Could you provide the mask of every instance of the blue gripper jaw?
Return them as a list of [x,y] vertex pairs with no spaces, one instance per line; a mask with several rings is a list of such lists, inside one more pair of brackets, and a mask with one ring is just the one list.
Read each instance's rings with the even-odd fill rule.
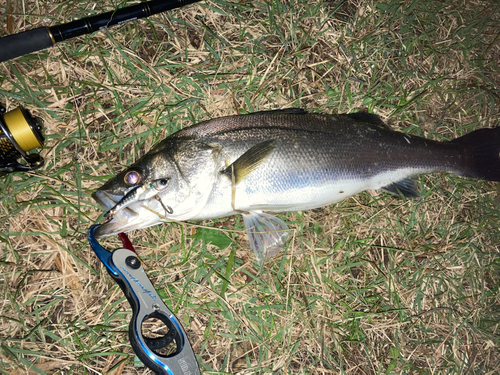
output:
[[96,229],[101,225],[97,224],[90,227],[88,234],[88,240],[91,247],[96,255],[99,259],[113,276],[119,276],[112,265],[111,261],[112,253],[105,249],[99,244],[95,238],[94,233]]

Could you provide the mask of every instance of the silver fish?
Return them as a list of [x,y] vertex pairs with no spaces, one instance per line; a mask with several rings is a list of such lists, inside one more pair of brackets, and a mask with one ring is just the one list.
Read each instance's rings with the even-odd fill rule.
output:
[[[449,142],[439,142],[391,130],[377,115],[364,112],[334,115],[308,113],[300,109],[287,109],[213,119],[184,129],[171,135],[159,143],[135,163],[99,188],[92,196],[105,210],[114,207],[112,219],[96,230],[96,237],[103,237],[155,225],[163,221],[201,220],[219,218],[235,214],[242,214],[251,246],[259,262],[278,253],[288,234],[286,223],[263,211],[280,212],[312,209],[334,203],[366,190],[381,190],[410,197],[418,197],[412,177],[425,173],[448,172],[463,176],[500,182],[500,128],[480,129]],[[136,196],[124,205],[119,204],[131,187],[143,185],[144,181],[151,183],[157,181],[168,182],[153,196]]]

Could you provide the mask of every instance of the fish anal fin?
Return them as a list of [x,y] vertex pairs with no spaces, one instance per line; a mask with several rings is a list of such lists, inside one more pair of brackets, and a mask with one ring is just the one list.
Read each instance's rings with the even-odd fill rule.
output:
[[276,255],[282,250],[282,246],[288,238],[289,234],[287,225],[280,219],[270,214],[255,211],[243,215],[244,222],[250,246],[254,252],[257,260],[260,266],[267,259]]
[[420,195],[416,189],[415,182],[412,178],[408,178],[391,184],[380,189],[391,194],[400,196],[401,195],[407,198],[420,198]]
[[268,140],[253,146],[242,155],[233,163],[226,168],[221,172],[229,177],[236,186],[240,182],[250,173],[258,167],[275,148],[276,144],[275,140]]

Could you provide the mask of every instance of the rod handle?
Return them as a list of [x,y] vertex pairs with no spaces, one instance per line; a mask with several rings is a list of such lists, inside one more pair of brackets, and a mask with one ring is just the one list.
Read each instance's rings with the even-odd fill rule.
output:
[[0,63],[26,54],[45,49],[54,45],[49,28],[47,27],[41,27],[30,30],[0,38]]

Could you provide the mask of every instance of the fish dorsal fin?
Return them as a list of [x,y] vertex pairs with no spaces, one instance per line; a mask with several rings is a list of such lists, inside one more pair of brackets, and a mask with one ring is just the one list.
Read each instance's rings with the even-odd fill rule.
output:
[[274,114],[291,114],[298,115],[305,114],[309,113],[305,110],[301,108],[287,108],[283,109],[279,109],[266,111],[260,111],[252,113],[250,114],[252,115],[259,114],[257,115]]
[[415,182],[412,178],[408,178],[391,184],[380,189],[391,194],[400,196],[401,195],[407,198],[421,198],[420,194],[416,190]]
[[357,121],[368,123],[387,130],[392,130],[388,125],[384,123],[378,115],[371,113],[361,111],[361,112],[352,113],[343,115]]
[[242,155],[233,163],[226,168],[221,172],[231,178],[236,185],[246,177],[250,173],[258,167],[274,149],[276,145],[275,140],[268,140],[253,146]]
[[254,252],[257,260],[260,266],[267,259],[276,255],[282,250],[282,246],[288,238],[289,234],[287,224],[273,215],[257,211],[242,214],[250,246]]

